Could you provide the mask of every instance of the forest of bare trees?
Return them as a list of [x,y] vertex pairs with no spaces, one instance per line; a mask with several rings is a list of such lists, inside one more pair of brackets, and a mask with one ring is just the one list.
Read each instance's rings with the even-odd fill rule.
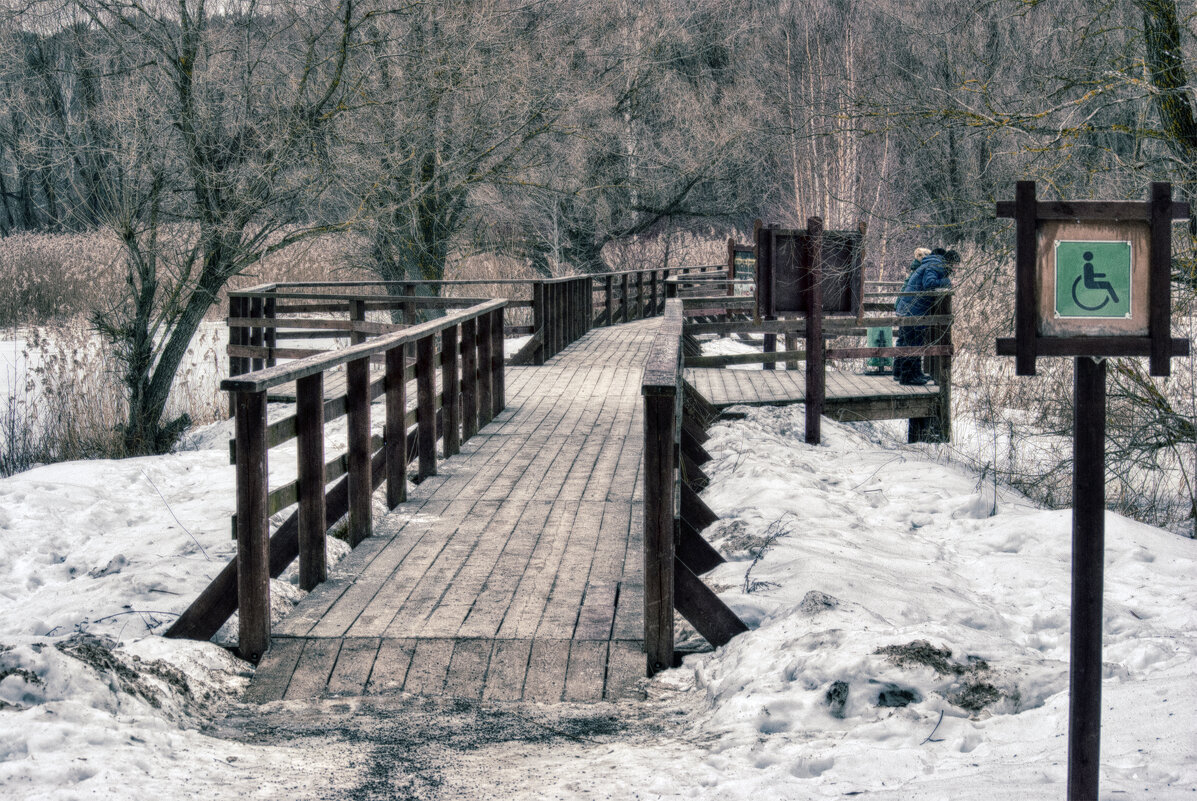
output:
[[[543,275],[609,270],[613,252],[683,236],[746,236],[755,217],[788,226],[819,214],[832,229],[868,222],[868,255],[875,268],[898,273],[915,244],[952,244],[967,253],[971,288],[1000,283],[1011,238],[992,210],[1019,178],[1039,180],[1043,197],[1142,198],[1150,180],[1168,180],[1197,208],[1197,117],[1193,105],[1194,17],[1173,0],[1109,3],[984,0],[967,7],[948,0],[606,0],[211,1],[199,0],[7,0],[0,17],[0,237],[29,232],[100,232],[118,244],[121,290],[89,310],[92,323],[112,344],[130,405],[124,439],[132,453],[167,448],[183,423],[162,419],[172,380],[196,328],[229,280],[305,240],[332,234],[346,237],[345,262],[388,279],[440,279],[449,264],[479,253],[505,257]],[[1192,227],[1177,230],[1176,278],[1193,284]],[[1119,372],[1131,396],[1153,386],[1140,370]],[[1192,421],[1158,405],[1182,440],[1192,437]],[[990,314],[995,331],[1007,320]]]

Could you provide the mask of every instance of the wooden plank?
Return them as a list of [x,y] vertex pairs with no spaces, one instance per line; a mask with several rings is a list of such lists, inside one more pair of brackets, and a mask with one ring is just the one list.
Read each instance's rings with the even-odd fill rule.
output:
[[418,639],[403,688],[405,692],[417,695],[437,696],[443,692],[451,658],[454,650],[454,641],[450,639]]
[[518,701],[522,696],[533,641],[526,639],[517,640],[496,640],[492,654],[482,696],[485,701]]
[[451,697],[476,700],[481,698],[484,687],[494,641],[487,639],[458,639],[455,643],[445,684],[445,694]]
[[619,640],[610,642],[608,650],[608,660],[605,680],[604,699],[613,701],[629,698],[644,698],[644,692],[640,689],[642,681],[645,676],[645,655],[642,649],[642,643],[636,641]]
[[570,702],[597,702],[603,699],[604,683],[607,664],[608,644],[605,638],[599,641],[576,639],[571,642],[563,699]]
[[320,697],[325,691],[329,678],[336,663],[341,645],[341,639],[306,639],[303,651],[296,665],[290,682],[284,695],[284,700],[314,699]]
[[605,640],[610,639],[614,619],[617,596],[618,582],[614,581],[587,582],[578,616],[578,622],[573,634],[575,640]]
[[378,638],[348,638],[341,641],[341,648],[335,665],[327,682],[327,694],[331,696],[360,696],[366,694],[367,683],[382,641]]
[[532,644],[522,698],[526,701],[546,703],[556,703],[562,700],[565,684],[571,642],[567,639],[535,639]]
[[683,562],[697,575],[703,575],[726,561],[693,527],[687,520],[683,519],[680,523],[680,534],[676,552],[677,558]]
[[382,639],[367,684],[367,693],[373,695],[398,692],[403,689],[416,646],[416,641],[411,639]]
[[265,703],[282,699],[304,647],[304,640],[284,638],[279,640],[263,656],[243,697],[245,703]]
[[725,645],[734,635],[745,632],[749,629],[722,600],[712,591],[680,560],[675,560],[674,567],[675,592],[674,601],[675,608],[705,638],[715,647]]

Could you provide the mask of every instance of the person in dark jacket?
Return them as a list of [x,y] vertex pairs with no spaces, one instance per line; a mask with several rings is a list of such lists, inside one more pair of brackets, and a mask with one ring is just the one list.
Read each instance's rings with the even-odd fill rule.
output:
[[[908,288],[912,277],[919,267],[923,258],[932,254],[931,248],[921,247],[914,249],[913,260],[908,269],[908,275],[901,290],[903,292],[909,291]],[[893,361],[893,380],[899,381],[908,368],[904,366],[906,361],[911,357],[895,357]],[[899,297],[897,302],[901,302],[901,297]]]
[[[921,260],[918,267],[913,271],[903,287],[903,293],[924,293],[947,289],[951,286],[949,258],[952,264],[959,262],[959,256],[953,250],[950,255],[943,248],[937,248]],[[908,318],[927,316],[936,300],[932,295],[904,294],[898,298],[895,306],[898,316]],[[924,385],[932,379],[921,371],[921,357],[901,357],[895,360],[895,375],[899,383],[907,385]],[[927,325],[904,325],[899,328],[898,346],[921,347],[927,345]]]

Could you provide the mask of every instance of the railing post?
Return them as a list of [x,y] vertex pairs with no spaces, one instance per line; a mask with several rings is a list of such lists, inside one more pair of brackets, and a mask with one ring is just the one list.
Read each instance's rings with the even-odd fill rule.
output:
[[678,297],[678,287],[677,282],[672,282],[668,281],[668,271],[666,271],[665,286],[665,295],[666,299],[674,298]]
[[604,297],[604,303],[606,315],[605,325],[610,326],[614,324],[613,286],[614,280],[613,275],[609,274],[605,276]]
[[[249,313],[250,318],[261,319],[263,315],[263,299],[259,296],[255,296],[250,300]],[[250,347],[261,348],[264,346],[264,328],[256,326],[250,330]],[[251,369],[255,371],[263,369],[265,362],[261,356],[254,356],[251,361]]]
[[656,316],[660,313],[658,298],[658,270],[653,270],[650,274],[650,307],[649,316]]
[[585,332],[589,332],[594,326],[594,280],[592,276],[588,276],[584,279],[585,283],[585,299],[586,317]]
[[[272,351],[277,347],[277,329],[273,326],[264,329],[264,343],[265,347]],[[265,319],[273,323],[276,319],[276,299],[273,297],[267,297],[264,301],[264,315]],[[276,359],[272,352],[266,356],[265,367],[272,367],[276,365]]]
[[621,295],[620,314],[621,322],[625,323],[629,321],[629,277],[626,272],[621,275]]
[[477,320],[472,318],[462,322],[461,346],[462,356],[462,386],[461,391],[462,405],[463,441],[472,437],[478,432],[478,371],[477,348]]
[[323,373],[318,373],[296,380],[297,451],[299,503],[298,508],[299,578],[300,588],[308,592],[326,579],[326,513],[325,490]]
[[349,361],[346,366],[347,389],[348,475],[349,516],[347,542],[351,547],[355,547],[372,533],[372,516],[371,501],[373,489],[371,473],[371,457],[369,375],[369,357]]
[[557,319],[557,343],[554,353],[560,353],[568,343],[568,297],[567,292],[568,286],[566,281],[562,281],[555,284],[557,303],[556,315]]
[[806,362],[805,441],[809,444],[821,443],[821,417],[823,412],[825,392],[825,369],[823,331],[822,254],[823,240],[823,220],[818,217],[808,218],[807,229],[809,236],[810,260],[810,288],[807,295],[808,305],[806,312]]
[[237,583],[239,618],[239,650],[242,658],[257,664],[270,645],[269,550],[267,464],[267,425],[266,396],[264,392],[235,392],[235,434],[237,453],[236,473],[237,487]]
[[405,352],[405,346],[400,345],[385,351],[385,421],[384,440],[387,483],[387,506],[391,510],[406,500],[407,446]]
[[418,475],[420,480],[436,475],[436,454],[435,450],[436,434],[435,379],[435,335],[429,334],[416,342],[417,424]]
[[[365,305],[364,301],[350,301],[350,319],[353,323],[366,321]],[[366,341],[367,337],[365,333],[356,330],[350,331],[350,340],[352,344],[359,344]]]
[[643,271],[637,271],[635,278],[636,296],[635,319],[643,319],[646,315],[646,305],[644,302],[644,275]]
[[533,284],[533,335],[539,335],[540,341],[535,347],[532,360],[534,365],[543,365],[546,357],[546,346],[548,339],[545,281],[538,281]]
[[[931,358],[931,375],[939,390],[937,397],[934,429],[931,433],[931,438],[937,442],[951,442],[951,407],[952,357],[949,349],[947,354]],[[950,322],[938,324],[932,329],[933,334],[929,339],[931,344],[952,348],[952,327]],[[939,298],[932,313],[950,317],[952,313],[951,296],[945,294]]]
[[460,449],[460,405],[457,363],[458,346],[458,327],[452,326],[441,331],[442,414],[443,424],[443,448],[445,458],[457,454]]
[[[478,320],[477,346],[478,370],[478,394],[479,428],[485,426],[493,417],[493,373],[490,368],[492,356],[492,338],[489,334],[487,318],[483,317]],[[550,310],[549,317],[553,316]]]
[[490,354],[491,390],[491,418],[498,416],[505,407],[504,341],[503,329],[504,309],[500,308],[489,313],[491,341]]
[[[228,360],[228,373],[230,377],[241,375],[248,372],[249,360],[243,357],[229,355]],[[245,298],[230,296],[228,302],[229,318],[233,319],[246,317],[245,308],[247,304]],[[228,327],[229,347],[242,346],[248,343],[248,330],[241,327]],[[229,394],[229,417],[234,417],[236,410],[236,394]]]

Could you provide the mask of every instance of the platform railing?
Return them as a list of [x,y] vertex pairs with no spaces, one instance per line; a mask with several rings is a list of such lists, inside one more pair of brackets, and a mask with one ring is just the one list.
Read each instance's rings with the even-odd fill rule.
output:
[[[931,412],[912,417],[880,411],[859,419],[880,419],[897,416],[908,418],[908,441],[949,441],[951,429],[951,394],[953,357],[951,291],[906,293],[881,282],[866,285],[866,300],[859,315],[823,315],[819,343],[824,360],[859,360],[901,357],[925,358],[929,372],[938,390]],[[800,348],[799,341],[807,338],[805,315],[792,315],[773,320],[756,319],[754,298],[728,297],[724,286],[734,283],[709,278],[701,280],[671,281],[669,292],[682,296],[685,336],[691,337],[702,334],[734,335],[753,342],[752,335],[761,335],[761,352],[703,357],[692,341],[685,355],[685,367],[721,368],[736,365],[760,364],[766,371],[783,361],[789,370],[798,369],[798,362],[808,361],[810,345]],[[877,347],[836,344],[847,338],[865,338],[870,328],[894,328],[914,324],[928,327],[927,345],[918,347],[902,346]],[[929,296],[935,298],[929,315],[913,318],[894,315],[894,299],[903,296]],[[807,377],[807,395],[823,399],[826,370],[817,370]],[[809,410],[813,416],[824,412],[822,401]],[[783,338],[784,349],[777,350],[777,337]],[[808,430],[818,430],[818,425],[808,425]]]
[[711,645],[720,646],[748,628],[699,577],[725,560],[699,533],[717,518],[696,493],[707,483],[699,466],[710,458],[701,447],[706,426],[714,417],[702,409],[702,403],[683,379],[683,319],[681,299],[667,300],[663,321],[654,338],[642,379],[644,410],[644,632],[647,675],[673,666],[675,654],[674,611],[680,612]]
[[[341,517],[348,515],[347,542],[355,546],[372,532],[371,500],[374,490],[385,480],[389,509],[405,500],[409,461],[417,462],[416,481],[436,474],[436,443],[439,434],[445,458],[458,452],[462,439],[468,439],[505,407],[503,300],[491,300],[448,311],[440,318],[384,333],[341,350],[310,354],[298,360],[230,377],[220,386],[231,395],[235,414],[236,518],[237,557],[172,626],[166,636],[209,639],[236,609],[239,613],[239,650],[243,658],[256,662],[270,646],[269,578],[279,576],[298,555],[301,587],[309,590],[325,578],[325,532]],[[296,438],[298,479],[271,492],[267,482],[268,450]],[[296,413],[270,424],[267,419],[267,391],[295,383]],[[341,457],[325,463],[324,424],[339,416],[347,417],[348,449]],[[346,392],[343,396],[325,399],[325,374],[343,366],[346,372]],[[381,442],[371,438],[371,402],[385,394],[385,428]],[[297,503],[297,511],[270,537],[268,520],[273,510]],[[370,375],[371,360],[381,360],[385,374],[374,380]],[[408,412],[408,383],[415,380],[416,409]],[[441,393],[436,392],[437,371],[441,378]],[[340,478],[330,489],[327,482]]]

